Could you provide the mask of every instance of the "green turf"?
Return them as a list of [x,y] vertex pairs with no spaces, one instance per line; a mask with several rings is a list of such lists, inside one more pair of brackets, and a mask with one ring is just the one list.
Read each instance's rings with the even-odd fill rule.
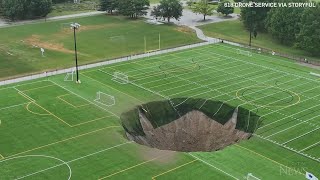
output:
[[[146,38],[147,50],[154,50],[159,48],[159,32],[161,36],[161,49],[172,47],[179,46],[196,42],[199,42],[194,32],[186,28],[179,28],[173,25],[153,25],[145,23],[143,19],[133,20],[124,17],[100,15],[96,16],[79,18],[60,21],[54,21],[3,28],[0,29],[0,65],[0,79],[8,78],[14,76],[64,68],[74,66],[74,48],[73,33],[69,26],[70,22],[77,22],[82,25],[77,34],[79,57],[79,64],[86,64],[108,59],[145,52],[144,35]],[[40,47],[44,47],[46,51],[45,56],[41,58]]]
[[[248,44],[249,42],[249,33],[244,27],[242,22],[238,20],[234,20],[230,21],[227,21],[216,23],[200,26],[198,27],[203,30],[206,35],[212,37],[220,38],[244,44]],[[310,59],[320,60],[320,57],[311,57],[310,54],[305,51],[296,48],[283,45],[266,33],[258,33],[258,34],[257,38],[252,38],[252,45],[255,46],[259,47],[264,48],[278,52],[284,53],[292,55],[299,57],[307,57]]]
[[[319,78],[309,75],[309,71],[320,72],[274,56],[254,53],[252,57],[237,54],[236,47],[222,44],[217,44],[178,52],[81,71],[81,84],[63,81],[64,75],[6,86],[0,87],[0,154],[5,157],[0,162],[1,179],[11,179],[23,177],[27,179],[67,179],[69,175],[69,165],[72,171],[72,179],[96,179],[100,178],[125,179],[243,179],[249,172],[262,179],[303,179],[305,170],[319,176],[320,162],[293,151],[299,151],[304,154],[319,159],[319,103]],[[251,139],[215,152],[174,153],[160,151],[132,143],[126,139],[119,120],[121,113],[133,108],[137,105],[156,100],[164,100],[163,97],[176,98],[182,97],[203,98],[226,102],[234,107],[240,105],[263,117],[262,124]],[[196,71],[170,71],[167,77],[162,76],[163,65],[169,62],[182,69],[195,62],[201,67]],[[117,104],[109,107],[95,102],[97,91],[113,95]],[[121,71],[129,75],[130,84],[120,84],[111,80],[114,71]]]

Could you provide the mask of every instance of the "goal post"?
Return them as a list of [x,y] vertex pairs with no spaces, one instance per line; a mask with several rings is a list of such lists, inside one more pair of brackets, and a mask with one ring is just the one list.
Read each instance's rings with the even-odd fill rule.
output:
[[74,75],[76,74],[76,70],[74,69],[72,69],[72,71],[67,73],[64,79],[64,81],[74,81]]
[[129,82],[129,80],[128,75],[122,72],[114,72],[113,75],[112,80],[118,83],[123,84],[128,84]]
[[251,173],[248,173],[246,177],[246,180],[261,180],[261,179],[255,176]]
[[235,50],[237,51],[237,54],[248,56],[252,56],[252,53],[249,51],[244,50],[240,49]]
[[148,46],[147,41],[147,36],[144,36],[144,49],[145,53],[151,53],[152,52],[161,50],[161,35],[159,32],[158,39],[158,48],[156,49],[148,49],[147,44]]
[[100,91],[99,90],[96,94],[96,99],[94,101],[100,104],[107,106],[111,106],[115,105],[116,101],[115,103],[115,97],[111,95],[104,93]]

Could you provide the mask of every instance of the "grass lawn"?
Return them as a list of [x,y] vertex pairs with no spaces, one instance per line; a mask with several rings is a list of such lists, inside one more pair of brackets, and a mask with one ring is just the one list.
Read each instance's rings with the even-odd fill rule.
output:
[[[151,50],[158,49],[158,42],[159,32],[161,35],[161,49],[172,47],[198,42],[199,41],[194,32],[186,28],[183,28],[172,25],[152,25],[145,23],[143,19],[139,20],[131,20],[124,17],[100,15],[95,16],[64,20],[62,21],[52,21],[43,23],[31,24],[0,29],[0,65],[0,79],[32,73],[74,66],[74,49],[73,32],[69,26],[70,22],[77,22],[82,25],[77,34],[79,57],[80,64],[84,64],[91,63],[107,59],[135,54],[144,52],[144,36],[146,36],[147,42],[147,50]],[[41,57],[40,46],[46,50],[45,57]]]
[[[225,39],[228,40],[245,44],[248,44],[249,38],[249,33],[244,27],[241,21],[237,20],[233,21],[228,21],[200,26],[199,28],[201,28],[205,33],[208,36]],[[309,54],[302,50],[297,49],[295,48],[282,45],[271,37],[269,34],[261,33],[259,33],[256,39],[254,37],[252,40],[252,45],[273,50],[276,51],[304,57],[309,57]],[[316,59],[320,60],[320,58],[318,57],[311,57],[312,59]]]
[[[243,179],[249,172],[261,179],[303,179],[306,171],[310,172],[319,177],[320,162],[319,143],[320,138],[319,89],[320,79],[309,75],[309,71],[319,72],[287,60],[269,55],[253,53],[253,56],[238,55],[235,47],[223,44],[216,44],[177,52],[80,71],[81,84],[63,81],[64,75],[0,87],[0,169],[1,179],[69,179],[143,179]],[[251,139],[215,152],[195,152],[189,153],[162,151],[138,145],[126,139],[119,120],[121,113],[139,104],[156,100],[164,100],[163,97],[176,98],[188,97],[218,100],[234,106],[240,105],[263,117],[262,124]],[[98,91],[114,96],[116,100],[115,106],[106,106],[94,100]],[[131,83],[121,84],[111,80],[114,71],[120,71],[128,75]],[[173,62],[177,70],[167,72],[167,76],[163,76],[163,72],[158,66]],[[188,71],[183,70],[193,65],[196,62],[200,68]]]

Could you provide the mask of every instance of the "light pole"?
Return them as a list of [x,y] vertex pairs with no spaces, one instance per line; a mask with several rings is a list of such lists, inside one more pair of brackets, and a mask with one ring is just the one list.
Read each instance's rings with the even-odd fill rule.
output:
[[75,52],[76,68],[76,74],[77,78],[76,83],[81,83],[81,81],[79,79],[78,64],[77,49],[76,33],[76,30],[80,28],[80,24],[76,23],[71,23],[73,24],[70,24],[72,30],[73,28],[74,36],[74,42]]

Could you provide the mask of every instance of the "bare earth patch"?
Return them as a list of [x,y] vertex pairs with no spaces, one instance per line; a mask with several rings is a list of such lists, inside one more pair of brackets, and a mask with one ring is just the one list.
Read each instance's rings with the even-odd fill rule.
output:
[[41,36],[37,35],[32,35],[32,36],[24,40],[26,44],[33,46],[33,47],[37,47],[51,50],[66,53],[74,53],[74,51],[65,48],[63,43],[54,43],[44,42],[40,40]]
[[251,134],[236,129],[238,110],[236,109],[233,114],[233,115],[229,121],[223,125],[205,115],[204,113],[194,110],[174,121],[157,128],[154,128],[148,119],[140,111],[139,116],[140,120],[145,136],[133,136],[127,133],[128,138],[140,144],[163,150],[167,150],[187,152],[198,151],[214,151],[222,149],[225,147],[238,142],[241,140],[248,139],[251,135]]
[[195,32],[193,30],[186,26],[179,26],[174,29],[176,30],[183,33],[189,34]]

